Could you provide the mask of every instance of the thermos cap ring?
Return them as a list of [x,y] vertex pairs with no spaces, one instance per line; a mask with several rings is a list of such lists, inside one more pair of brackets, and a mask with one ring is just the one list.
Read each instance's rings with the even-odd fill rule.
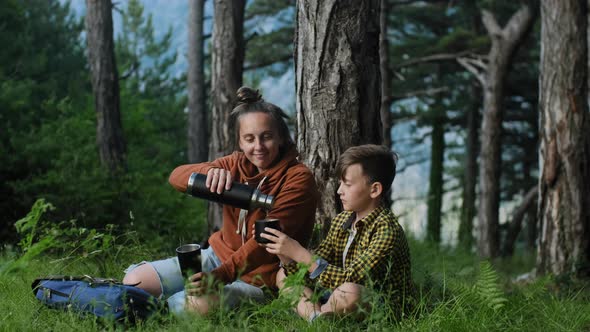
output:
[[186,193],[192,194],[193,192],[194,185],[196,178],[198,174],[193,172],[190,176],[187,184],[187,188]]

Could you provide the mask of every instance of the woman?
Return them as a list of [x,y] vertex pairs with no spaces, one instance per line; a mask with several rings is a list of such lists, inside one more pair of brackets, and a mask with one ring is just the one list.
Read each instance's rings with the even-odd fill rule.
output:
[[[156,296],[167,298],[172,311],[190,310],[204,315],[220,304],[235,307],[243,300],[263,301],[264,294],[260,287],[264,285],[275,290],[275,279],[279,266],[277,257],[269,253],[254,240],[251,233],[256,219],[278,218],[283,232],[302,243],[307,243],[311,236],[318,194],[313,176],[309,169],[297,160],[298,154],[285,121],[286,115],[279,107],[263,100],[258,92],[246,86],[237,90],[238,104],[231,113],[236,129],[236,138],[240,151],[210,162],[178,166],[171,174],[169,181],[175,189],[185,193],[190,175],[194,172],[207,174],[206,185],[213,191],[220,193],[231,188],[231,182],[236,181],[258,188],[261,192],[275,196],[273,208],[268,212],[258,209],[247,211],[225,205],[223,209],[223,226],[209,238],[210,247],[201,251],[202,271],[189,278],[190,283],[184,292],[185,281],[182,276],[176,257],[153,262],[145,262],[129,267],[123,281],[127,284],[135,284]],[[220,283],[224,285],[221,295],[206,291],[215,288],[210,286]]]

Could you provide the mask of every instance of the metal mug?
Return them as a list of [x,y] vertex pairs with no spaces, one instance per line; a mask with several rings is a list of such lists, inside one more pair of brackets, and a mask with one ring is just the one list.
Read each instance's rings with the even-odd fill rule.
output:
[[175,249],[176,251],[181,271],[183,275],[187,278],[194,274],[202,271],[201,262],[201,248],[199,244],[184,244]]
[[260,234],[264,233],[269,235],[274,236],[274,235],[264,230],[265,227],[281,230],[280,224],[278,219],[263,219],[259,220],[255,220],[255,240],[259,243],[263,244],[272,243],[272,241],[267,239],[260,236]]

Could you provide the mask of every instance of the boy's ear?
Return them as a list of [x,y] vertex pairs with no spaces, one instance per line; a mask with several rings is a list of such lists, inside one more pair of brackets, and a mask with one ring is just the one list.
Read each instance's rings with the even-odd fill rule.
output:
[[379,197],[383,192],[383,187],[381,183],[379,182],[374,182],[371,184],[370,197],[373,199],[375,199]]

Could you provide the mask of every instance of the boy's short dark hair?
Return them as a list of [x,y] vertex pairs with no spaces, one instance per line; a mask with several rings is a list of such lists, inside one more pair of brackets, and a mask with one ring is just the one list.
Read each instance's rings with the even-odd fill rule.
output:
[[348,148],[339,158],[337,166],[337,173],[339,178],[343,179],[345,171],[350,166],[356,164],[360,164],[364,174],[369,179],[370,183],[380,182],[383,187],[383,195],[388,192],[395,177],[396,171],[397,155],[388,148],[384,146],[369,144]]

